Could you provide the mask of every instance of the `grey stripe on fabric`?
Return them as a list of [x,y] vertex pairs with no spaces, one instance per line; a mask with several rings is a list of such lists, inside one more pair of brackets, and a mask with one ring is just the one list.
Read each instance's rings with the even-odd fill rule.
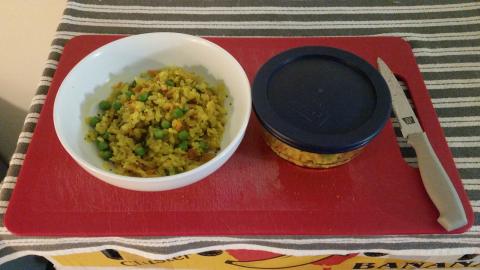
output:
[[[465,38],[460,40],[436,41],[410,41],[411,44],[415,44],[415,47],[422,48],[444,48],[445,46],[458,47],[465,46]],[[54,38],[54,44],[60,46],[64,46],[73,36],[63,37]],[[431,57],[419,57],[417,60],[420,64],[431,63],[436,60]],[[467,40],[468,44],[472,46],[480,46],[480,33],[478,40]],[[127,31],[123,33],[115,33],[122,35],[139,34],[137,33],[131,33]],[[244,32],[242,35],[234,35],[237,37],[247,36],[248,37],[253,36]],[[223,36],[225,35],[220,35],[206,34],[202,35],[198,34],[200,36]],[[96,34],[96,32],[82,32],[81,34]],[[175,32],[188,33],[188,31],[179,30]],[[262,36],[270,36],[275,37],[279,36],[271,35],[269,34]],[[193,30],[189,34],[195,34]],[[370,36],[368,33],[362,36]],[[141,32],[142,33],[151,32],[149,31]],[[160,29],[159,31],[164,31],[164,29]],[[302,36],[300,35],[291,35],[294,36]],[[348,34],[345,36],[349,36],[352,34]],[[107,33],[99,33],[102,34],[109,34]],[[361,36],[360,34],[356,36]],[[324,36],[329,36],[325,35],[321,35]],[[171,31],[171,29],[168,30]]]
[[[416,27],[410,28],[406,27],[393,31],[387,31],[390,29],[366,29],[362,28],[352,29],[350,25],[340,29],[320,29],[322,25],[317,25],[318,29],[307,29],[303,28],[293,29],[274,29],[274,27],[266,27],[263,29],[229,29],[225,28],[211,29],[207,27],[199,27],[192,25],[193,28],[183,28],[179,25],[173,28],[169,28],[149,25],[147,29],[137,26],[128,27],[108,26],[77,25],[72,23],[65,23],[60,25],[59,31],[87,32],[91,33],[108,34],[112,33],[121,34],[136,34],[152,32],[177,32],[195,35],[206,36],[329,36],[374,35],[383,34],[391,32],[393,33],[400,32],[427,33],[434,34],[438,33],[434,28],[424,27]],[[444,26],[443,28],[445,33],[460,32],[468,32],[479,25],[480,21],[474,20],[474,25],[454,26]]]
[[[480,147],[471,147],[465,148],[455,147],[451,147],[450,149],[454,157],[477,157],[479,152],[480,152]],[[480,166],[480,159],[479,161],[479,168]]]
[[[345,33],[344,35],[351,36],[363,36],[367,35],[382,36],[395,36],[402,37],[408,41],[410,41],[414,48],[432,48],[441,49],[447,47],[462,47],[467,45],[474,47],[480,47],[480,32],[473,32],[469,31],[455,32],[429,33],[417,33],[397,31],[381,31],[377,33],[370,31],[360,33],[360,31],[355,31],[354,33],[350,32]],[[89,34],[112,34],[109,32],[101,28],[90,27],[88,30],[84,27],[80,27],[79,31],[70,31],[73,26],[61,25],[64,29],[58,32],[54,41],[55,45],[63,46],[65,39],[69,39],[76,35]],[[111,33],[128,35],[129,34],[134,34],[134,31],[141,33],[149,31],[139,29],[121,28],[120,30]],[[333,32],[332,35],[328,35],[323,32],[316,35],[305,35],[307,36],[341,36],[339,32]],[[255,36],[251,33],[252,29],[248,31],[242,31],[242,35],[231,35],[234,36]],[[288,36],[303,36],[291,31],[286,31]],[[260,36],[279,36],[274,33],[268,33]],[[210,32],[207,36],[217,36],[211,33]],[[187,31],[188,29],[176,31],[179,32]],[[158,31],[164,31],[167,29],[158,29]],[[202,36],[200,33],[193,33],[193,34]],[[170,28],[168,31],[172,31]]]
[[[28,122],[30,123],[25,123],[23,130],[23,131],[32,132],[34,131],[36,125],[37,124],[33,123]],[[39,110],[37,111],[36,109],[35,112],[39,112]],[[32,109],[31,112],[33,111]]]
[[[374,237],[363,238],[359,237],[355,239],[359,241],[365,240],[365,243],[351,241],[347,238],[334,238],[338,243],[334,243],[324,236],[315,237],[316,243],[295,244],[288,240],[297,240],[294,238],[290,238],[282,236],[276,237],[285,241],[282,242],[276,241],[275,242],[269,241],[269,236],[252,238],[250,237],[244,240],[239,237],[224,241],[216,241],[215,237],[210,241],[195,240],[193,239],[186,244],[178,244],[172,241],[170,245],[163,244],[160,246],[153,244],[150,245],[142,243],[142,239],[131,238],[128,242],[120,240],[114,241],[106,239],[105,241],[88,243],[84,241],[80,242],[74,240],[68,241],[62,241],[63,243],[43,245],[33,245],[31,246],[23,244],[18,246],[11,242],[11,247],[16,250],[22,250],[30,248],[41,250],[65,250],[70,248],[95,247],[102,245],[112,245],[135,249],[158,254],[168,254],[206,247],[217,246],[229,244],[247,244],[254,245],[258,247],[270,247],[282,249],[309,250],[320,250],[324,251],[341,249],[362,250],[387,249],[388,250],[430,249],[435,248],[439,249],[446,248],[469,247],[478,247],[479,243],[475,237],[464,235],[457,238],[465,242],[461,243],[445,238],[437,238],[433,236],[428,238],[419,237],[416,243],[413,238],[402,239],[404,236],[395,236],[402,244],[402,248],[397,248],[398,244],[392,239],[388,242],[384,242],[384,238],[380,239],[376,242]],[[302,236],[302,240],[308,240],[313,237]],[[162,243],[165,239],[159,237],[159,243]],[[32,238],[35,240],[41,240],[43,238]],[[258,238],[264,238],[263,240]]]
[[445,135],[447,138],[448,140],[448,137],[457,137],[468,136],[471,134],[476,134],[474,133],[465,133],[465,131],[474,131],[478,129],[478,127],[459,127],[455,128],[443,128]]
[[[430,90],[430,94],[431,98],[450,97],[464,97],[475,96],[479,94],[480,92],[480,87],[464,88],[457,88],[453,87],[449,89]],[[427,89],[429,88],[427,85]]]
[[[435,62],[442,62],[446,63],[457,62],[480,62],[480,51],[476,53],[478,54],[459,54],[462,52],[458,52],[458,55],[439,56],[435,55],[425,56],[417,56],[416,54],[416,59],[418,64],[425,64]],[[436,59],[431,59],[434,58]]]
[[[364,31],[370,28],[376,28],[378,33],[382,33],[382,29],[387,28],[392,24],[397,24],[397,27],[403,31],[414,31],[419,28],[425,32],[436,27],[445,27],[448,32],[456,30],[459,31],[467,31],[471,28],[480,24],[480,17],[472,17],[467,20],[457,21],[458,18],[451,19],[436,23],[411,21],[402,24],[398,21],[382,21],[367,23],[358,23],[346,21],[338,22],[334,24],[327,24],[311,22],[273,21],[251,22],[216,22],[212,21],[208,22],[177,22],[157,21],[151,22],[128,20],[111,20],[89,19],[68,17],[63,19],[63,24],[77,28],[84,27],[102,27],[103,31],[119,31],[124,28],[126,29],[131,28],[137,31],[158,31],[165,28],[168,32],[177,29],[195,29],[199,31],[207,29],[227,31],[244,31],[250,29],[257,31],[283,31],[284,35],[300,32],[303,35],[313,35],[312,31],[317,30],[318,35],[351,35],[355,33]],[[256,35],[261,35],[261,33],[257,32]],[[283,34],[274,32],[277,35]]]
[[[40,113],[41,113],[41,112],[43,105],[44,104],[35,104],[30,107],[31,111],[31,112]],[[31,126],[30,125],[29,130],[33,130],[35,128]],[[39,92],[38,94],[40,94]]]
[[422,72],[423,78],[426,80],[439,80],[447,78],[454,79],[464,79],[475,78],[476,74],[479,72],[475,70],[471,71],[449,71],[451,72],[445,71],[440,72],[436,71],[430,71],[426,72],[421,70]]
[[[480,172],[480,168],[470,168],[466,169],[458,169],[458,170],[460,174],[463,179],[479,179]],[[475,192],[477,193],[469,193],[469,198],[471,199],[480,200],[480,192]],[[476,224],[480,224],[480,220],[476,220]]]
[[[268,15],[281,14],[291,15],[306,14],[385,14],[414,14],[420,12],[424,14],[435,13],[466,11],[478,9],[478,3],[473,2],[467,3],[458,2],[456,3],[442,3],[438,2],[432,5],[427,2],[422,2],[421,5],[407,5],[405,1],[396,3],[391,6],[380,5],[370,6],[358,1],[356,2],[345,2],[351,6],[331,5],[325,5],[316,1],[313,6],[296,6],[290,2],[288,6],[280,6],[278,1],[271,5],[264,1],[258,2],[253,5],[214,5],[214,2],[204,2],[202,6],[182,6],[182,2],[176,2],[177,6],[173,7],[164,6],[142,6],[140,2],[134,2],[130,5],[123,5],[116,3],[116,5],[103,4],[96,4],[82,3],[70,1],[67,5],[67,9],[70,9],[87,12],[95,12],[141,14],[193,14],[216,15],[251,15],[264,14]],[[369,4],[374,4],[370,0]],[[242,1],[243,4],[248,2]],[[218,2],[224,4],[226,2]]]
[[[415,48],[428,48],[437,49],[452,48],[465,46],[467,44],[474,47],[480,47],[480,33],[477,39],[469,39],[468,40],[469,36],[464,36],[460,36],[455,40],[449,40],[447,36],[442,39],[446,40],[408,40],[410,44],[415,45]],[[432,61],[441,63],[442,58],[438,57],[438,58],[429,57],[425,56],[418,56],[418,60],[428,62],[432,62]],[[450,62],[449,60],[445,62]],[[473,37],[477,36],[470,36]]]
[[[367,30],[362,32],[362,29],[346,33],[350,36],[374,35],[383,36],[397,36],[416,42],[427,42],[426,47],[439,48],[453,46],[449,43],[467,40],[467,43],[461,43],[455,46],[464,46],[468,44],[475,46],[480,38],[480,31],[471,31],[471,29],[467,29],[464,31],[458,31],[450,32],[446,31],[442,28],[438,29],[443,31],[430,31],[420,28],[415,31],[400,31],[396,29],[386,29],[383,31],[377,31],[374,29]],[[55,36],[59,38],[70,38],[74,36],[91,33],[94,34],[120,34],[120,32],[112,32],[107,31],[101,27],[97,26],[97,27],[78,26],[78,31],[74,31],[75,25],[67,24],[59,24],[59,30]],[[256,29],[250,29],[240,36],[251,36],[255,37],[270,36],[279,36],[274,34],[258,35],[253,35],[252,31],[258,30]],[[322,32],[317,35],[310,34],[309,36],[329,36],[325,31],[330,30],[327,29],[319,31],[318,29],[310,29],[311,32],[317,31]],[[152,32],[144,29],[119,28],[119,31],[123,30],[128,33],[138,30],[142,30],[142,32]],[[300,36],[295,33],[297,32],[288,31],[284,31],[288,34],[285,36]],[[331,36],[340,36],[341,33],[333,32],[332,31]],[[211,32],[208,36],[214,36]],[[413,48],[419,47],[414,44]],[[190,29],[183,29],[186,31]],[[159,30],[165,30],[160,28]],[[200,35],[198,32],[196,35]],[[339,31],[343,29],[338,29]]]
[[[437,115],[440,117],[449,117],[470,116],[476,116],[480,115],[480,108],[478,105],[476,106],[461,107],[445,108],[436,108]],[[461,132],[465,132],[465,134],[479,134],[473,130],[461,130]],[[453,135],[446,135],[449,136],[455,136]]]
[[[345,7],[368,6],[410,6],[417,6],[420,2],[413,0],[401,1],[397,2],[393,1],[374,0],[352,1],[337,1],[333,2],[328,0],[312,1],[306,0],[292,1],[282,0],[278,1],[274,0],[264,0],[260,2],[256,0],[244,0],[240,1],[234,0],[227,0],[223,1],[215,0],[200,1],[182,0],[163,0],[160,6],[177,7],[185,6],[184,7],[226,6],[267,6],[300,7],[319,7],[338,6]],[[101,1],[95,0],[79,0],[70,2],[100,5],[120,5],[143,6],[157,6],[160,4],[155,0],[142,0],[138,1],[130,0],[105,0]],[[423,5],[429,5],[452,4],[452,1],[446,0],[427,0],[420,3]],[[453,2],[457,4],[462,3],[469,4],[473,1],[463,0]]]
[[[468,195],[470,198],[474,198],[478,200],[480,200],[480,190],[470,190],[472,191],[467,191]],[[476,170],[480,170],[480,169],[476,169]],[[480,219],[476,219],[477,221]]]
[[[271,21],[303,21],[307,22],[314,21],[335,21],[348,19],[349,20],[361,21],[396,20],[422,20],[429,19],[452,18],[474,17],[478,14],[478,10],[466,10],[451,12],[423,13],[421,9],[416,10],[412,8],[412,13],[391,13],[386,9],[387,13],[353,14],[347,10],[343,13],[335,14],[289,14],[288,10],[281,14],[268,14]],[[187,14],[175,14],[163,13],[153,14],[140,12],[135,13],[119,12],[115,12],[115,9],[109,9],[107,13],[101,10],[93,11],[83,11],[72,8],[66,10],[65,14],[75,17],[86,18],[91,18],[120,20],[137,20],[140,14],[143,21],[153,20],[157,20],[160,16],[162,21],[197,21],[202,22],[225,21],[241,22],[246,21],[265,21],[265,14],[253,14],[249,15],[232,12],[225,14]]]

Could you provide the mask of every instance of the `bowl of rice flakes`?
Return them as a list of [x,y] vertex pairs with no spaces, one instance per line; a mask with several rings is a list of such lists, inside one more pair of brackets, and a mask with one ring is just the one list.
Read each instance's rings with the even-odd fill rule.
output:
[[195,183],[219,169],[233,154],[242,140],[249,120],[251,108],[250,85],[244,70],[233,56],[217,45],[203,38],[179,33],[149,33],[122,38],[97,49],[79,62],[70,72],[60,86],[54,105],[54,124],[56,133],[62,145],[72,158],[86,171],[100,180],[119,187],[139,191],[160,191],[178,188]]

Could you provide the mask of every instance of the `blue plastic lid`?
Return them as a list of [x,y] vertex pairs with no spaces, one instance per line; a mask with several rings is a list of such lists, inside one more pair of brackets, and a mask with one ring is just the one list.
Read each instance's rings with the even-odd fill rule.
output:
[[301,47],[286,51],[274,57],[264,64],[256,76],[253,86],[252,96],[255,113],[262,124],[270,133],[288,145],[304,151],[319,153],[336,153],[345,152],[359,148],[366,144],[381,131],[390,116],[391,108],[391,97],[385,81],[376,69],[364,60],[353,54],[339,49],[328,47]]

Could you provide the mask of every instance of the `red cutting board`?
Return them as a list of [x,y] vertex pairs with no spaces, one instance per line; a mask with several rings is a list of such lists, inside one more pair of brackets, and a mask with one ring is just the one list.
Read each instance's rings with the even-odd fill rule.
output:
[[[369,144],[361,155],[346,165],[326,170],[316,170],[297,167],[277,157],[261,139],[259,124],[253,114],[242,144],[230,160],[218,171],[206,179],[187,187],[169,191],[148,193],[125,190],[107,184],[91,176],[78,166],[63,149],[55,134],[52,117],[54,99],[61,82],[74,65],[95,49],[122,36],[80,36],[69,41],[64,50],[29,148],[5,217],[5,224],[11,232],[22,235],[51,236],[146,236],[223,235],[370,235],[447,233],[436,221],[438,214],[423,187],[418,170],[407,165],[402,158],[391,123]],[[332,46],[353,52],[376,66],[377,57],[383,58],[393,71],[405,79],[416,107],[420,121],[459,194],[467,213],[469,224],[454,233],[465,232],[473,223],[473,213],[410,47],[401,38],[381,37],[347,37],[343,38],[208,38],[235,56],[246,71],[251,81],[261,65],[274,55],[290,48],[308,45]]]

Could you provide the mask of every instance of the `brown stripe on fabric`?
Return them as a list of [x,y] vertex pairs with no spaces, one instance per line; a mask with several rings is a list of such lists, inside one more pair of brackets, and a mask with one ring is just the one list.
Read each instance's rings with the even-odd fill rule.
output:
[[46,67],[43,72],[42,75],[42,76],[51,77],[53,78],[53,76],[55,72],[56,68],[54,68]]
[[52,44],[64,47],[68,41],[71,39],[69,38],[70,39],[60,38],[55,38],[52,43]]
[[53,51],[52,50],[49,54],[48,59],[53,60],[59,61],[58,60],[60,59],[61,55],[60,53]]
[[[2,187],[0,191],[0,201],[8,201],[10,200],[13,189]],[[22,166],[14,165],[10,165],[7,171],[6,177],[7,176],[16,177],[19,175],[20,167]],[[0,220],[0,226],[3,226],[3,222],[4,220],[2,217]],[[0,235],[0,241],[2,237]],[[0,186],[2,186],[1,183]]]
[[36,126],[36,123],[28,122],[29,123],[25,123],[23,128],[22,131],[25,132],[33,132]]
[[42,85],[43,86],[39,86],[37,89],[37,92],[35,93],[42,95],[42,94],[45,95],[47,94],[50,86]]
[[9,168],[8,168],[6,176],[10,176],[17,177],[20,171],[21,167],[21,165],[9,165]]
[[[13,189],[7,188],[2,188],[2,191],[0,197],[0,201],[9,201],[13,192]],[[2,220],[3,222],[3,219]]]
[[24,153],[24,155],[27,151],[29,144],[30,143],[23,143],[21,142],[17,144],[15,151],[15,153]]
[[35,104],[31,106],[30,107],[30,112],[40,113],[43,107],[43,104]]
[[[22,146],[17,143],[15,146],[15,149],[14,154],[26,154],[27,150],[29,144],[28,143],[27,147],[23,146]],[[17,158],[13,159],[13,157],[10,161],[14,160],[16,161],[20,160],[24,160],[24,158]],[[20,165],[14,165],[16,166],[22,166]],[[12,166],[13,166],[13,165],[9,165]],[[25,145],[24,143],[23,145]]]

